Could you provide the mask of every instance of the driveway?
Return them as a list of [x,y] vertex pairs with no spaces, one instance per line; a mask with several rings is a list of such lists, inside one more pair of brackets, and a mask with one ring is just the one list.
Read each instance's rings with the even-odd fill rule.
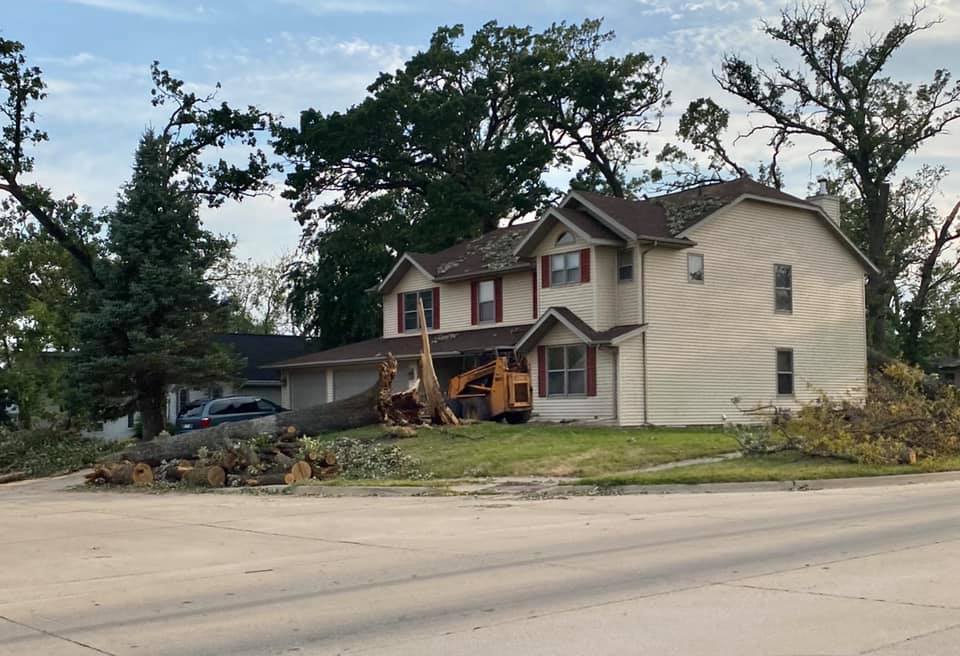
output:
[[542,501],[496,498],[326,498],[57,491],[57,485],[45,482],[0,486],[0,654],[87,655],[453,654],[552,655],[564,654],[737,655],[955,655],[960,644],[960,483],[812,492],[571,498]]

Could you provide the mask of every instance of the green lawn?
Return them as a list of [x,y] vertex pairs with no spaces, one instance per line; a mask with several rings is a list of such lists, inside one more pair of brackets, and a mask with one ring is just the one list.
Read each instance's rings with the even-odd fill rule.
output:
[[936,472],[960,469],[960,457],[925,462],[915,466],[903,465],[882,466],[862,465],[839,459],[806,456],[795,452],[783,452],[764,456],[752,456],[711,464],[693,465],[655,472],[601,475],[583,478],[576,483],[604,487],[624,485],[691,484],[704,483],[803,480]]
[[[391,441],[420,461],[422,470],[442,479],[474,478],[492,476],[592,476],[632,470],[662,463],[735,451],[738,445],[731,437],[716,429],[629,429],[596,426],[535,424],[513,425],[485,422],[456,428],[434,429],[419,429],[416,437]],[[383,433],[379,427],[369,427],[335,434],[360,439],[376,439]]]

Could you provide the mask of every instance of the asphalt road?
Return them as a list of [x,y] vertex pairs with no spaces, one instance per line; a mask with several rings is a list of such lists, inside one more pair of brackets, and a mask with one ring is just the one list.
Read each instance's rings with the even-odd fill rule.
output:
[[813,492],[572,498],[542,501],[495,498],[322,498],[59,492],[49,482],[0,486],[0,655],[121,655],[488,654],[813,655],[954,655],[960,653],[960,483]]

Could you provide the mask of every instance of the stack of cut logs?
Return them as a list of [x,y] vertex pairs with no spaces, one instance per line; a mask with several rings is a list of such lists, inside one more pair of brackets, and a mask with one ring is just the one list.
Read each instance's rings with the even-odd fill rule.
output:
[[99,464],[85,477],[89,485],[150,485],[156,481],[179,482],[205,487],[287,485],[308,479],[331,479],[339,473],[339,467],[335,454],[329,451],[300,458],[300,444],[294,432],[272,438],[268,445],[255,442],[240,442],[212,453],[198,453],[195,459],[153,460],[138,462],[126,461]]

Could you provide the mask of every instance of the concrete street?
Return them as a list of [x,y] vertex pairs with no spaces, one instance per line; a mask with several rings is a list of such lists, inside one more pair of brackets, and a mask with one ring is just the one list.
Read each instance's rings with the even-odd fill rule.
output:
[[265,496],[60,492],[50,481],[0,486],[0,655],[92,655],[444,654],[554,655],[565,654],[736,655],[954,655],[960,652],[960,483],[801,492],[571,498],[541,501],[506,498],[325,498]]

